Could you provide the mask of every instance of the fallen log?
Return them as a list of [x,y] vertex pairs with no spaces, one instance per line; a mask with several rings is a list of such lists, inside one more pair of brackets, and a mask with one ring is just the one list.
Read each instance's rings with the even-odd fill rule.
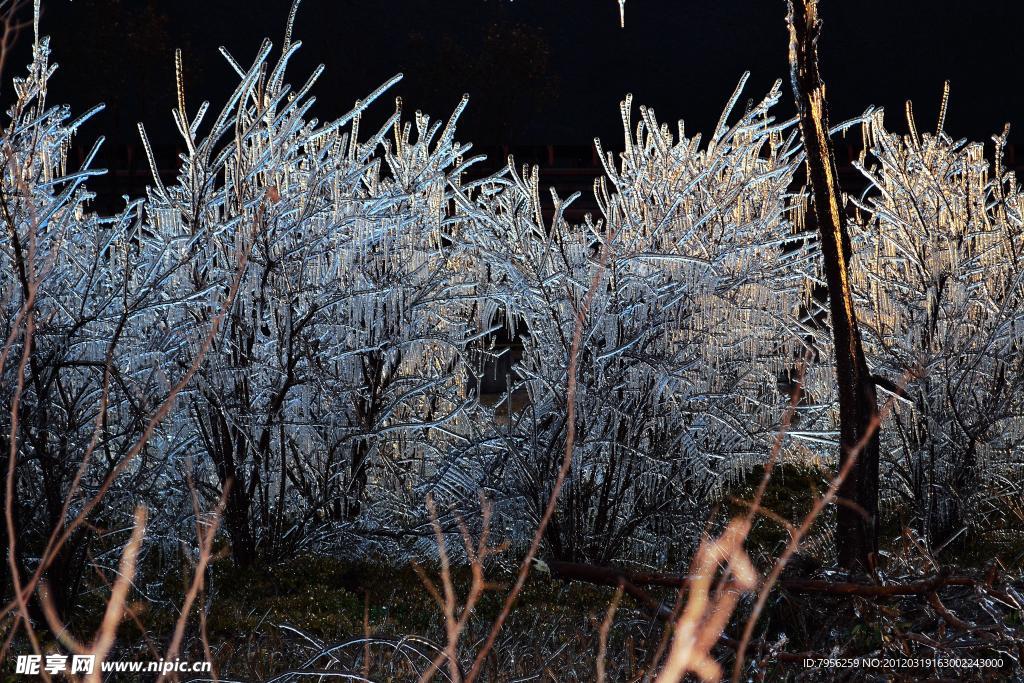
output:
[[[989,576],[987,581],[981,581],[968,577],[951,575],[946,569],[934,577],[899,583],[880,585],[847,581],[833,581],[809,579],[783,579],[775,587],[797,593],[813,593],[837,596],[886,597],[923,595],[935,611],[947,624],[960,631],[988,635],[988,627],[975,627],[950,612],[941,602],[937,591],[948,586],[980,587],[987,593],[999,593],[1005,597],[1004,604],[1016,606],[1017,600],[987,585],[994,582],[994,576]],[[696,577],[686,575],[645,571],[631,571],[619,568],[571,562],[535,560],[538,572],[549,574],[551,578],[566,581],[575,580],[597,585],[620,586],[649,612],[662,622],[672,622],[677,614],[664,603],[648,593],[643,586],[660,586],[678,588],[682,593]],[[767,656],[781,662],[800,663],[809,658],[822,658],[820,654],[813,652],[791,652],[776,650],[763,641],[754,639],[751,644],[765,652]],[[907,633],[904,637],[938,651],[949,646],[922,635]],[[717,640],[719,645],[736,650],[739,646],[739,641],[722,632]],[[989,647],[999,644],[986,639],[976,644]]]
[[[674,613],[664,603],[659,601],[642,588],[638,584],[678,587],[686,585],[690,578],[682,575],[663,574],[652,572],[628,572],[615,568],[584,564],[558,561],[545,561],[544,565],[553,578],[564,580],[577,580],[597,585],[622,586],[624,591],[633,597],[660,621],[670,621]],[[791,653],[783,651],[773,651],[774,657],[780,661],[791,663],[804,661],[804,658],[821,656],[813,652]],[[719,638],[719,643],[734,650],[738,649],[739,641],[723,633]],[[756,645],[769,650],[766,645],[760,641],[756,641]]]
[[974,586],[976,581],[968,577],[960,577],[939,575],[929,579],[900,584],[879,585],[849,582],[833,582],[821,580],[791,579],[780,581],[781,587],[792,592],[803,593],[820,593],[844,595],[854,595],[868,597],[882,597],[916,595],[928,595],[945,586]]
[[[904,583],[881,585],[853,582],[838,582],[808,579],[783,579],[777,584],[780,588],[797,593],[820,593],[838,595],[852,595],[866,597],[885,597],[915,595],[927,595],[947,586],[974,586],[978,582],[973,578],[940,574],[932,578]],[[686,575],[645,571],[638,572],[589,564],[559,561],[546,561],[552,577],[562,580],[575,580],[594,584],[616,586],[623,582],[637,586],[657,586],[685,588],[692,582],[692,577]]]

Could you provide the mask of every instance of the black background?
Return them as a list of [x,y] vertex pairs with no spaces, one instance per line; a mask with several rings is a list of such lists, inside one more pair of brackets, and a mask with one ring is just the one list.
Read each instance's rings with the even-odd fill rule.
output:
[[[318,116],[337,116],[394,73],[406,74],[393,93],[402,95],[409,109],[421,109],[435,117],[446,117],[465,91],[472,96],[457,139],[479,143],[587,145],[597,135],[615,149],[622,145],[617,103],[629,91],[637,103],[653,106],[660,120],[686,119],[689,129],[708,130],[744,70],[753,72],[747,95],[761,97],[774,79],[788,77],[784,0],[627,0],[625,29],[619,29],[616,0],[304,0],[294,35],[305,43],[290,72],[290,82],[297,86],[318,62],[328,67],[316,90]],[[903,130],[903,102],[913,99],[921,129],[933,127],[945,78],[953,82],[947,129],[953,136],[986,139],[1007,121],[1024,123],[1024,90],[1020,87],[1022,3],[1009,1],[945,2],[918,0],[822,0],[824,31],[822,51],[834,122],[857,114],[870,104],[885,106],[890,126]],[[43,33],[52,37],[54,60],[62,66],[51,84],[50,102],[69,102],[76,112],[101,101],[109,108],[82,133],[88,139],[102,133],[115,145],[137,141],[136,122],[142,120],[156,143],[174,143],[176,134],[170,114],[175,101],[173,48],[184,49],[188,107],[192,113],[203,99],[222,104],[237,79],[216,49],[222,44],[247,65],[265,35],[280,46],[290,0],[44,0]],[[23,70],[30,36],[26,33],[8,64],[5,79]],[[390,94],[374,110],[382,117],[392,110]],[[788,80],[780,116],[790,113]],[[0,97],[11,96],[6,83]]]

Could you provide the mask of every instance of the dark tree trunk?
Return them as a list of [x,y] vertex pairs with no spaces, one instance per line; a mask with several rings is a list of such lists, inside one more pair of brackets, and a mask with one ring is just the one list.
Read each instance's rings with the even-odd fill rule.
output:
[[231,541],[231,555],[239,567],[250,567],[255,563],[257,551],[252,526],[251,499],[241,466],[244,462],[244,452],[235,452],[245,447],[241,435],[234,434],[232,428],[217,410],[209,410],[207,422],[201,419],[201,413],[196,409],[196,418],[201,427],[205,445],[215,465],[221,490],[226,492],[224,515],[225,526]]
[[877,550],[879,451],[876,390],[865,359],[850,290],[848,264],[851,249],[833,150],[830,138],[825,86],[820,74],[817,47],[820,28],[817,0],[787,0],[790,42],[789,51],[792,84],[806,153],[808,178],[811,186],[829,296],[830,314],[835,350],[835,363],[839,397],[841,442],[840,468],[853,458],[852,466],[839,491],[842,502],[837,511],[837,539],[840,565],[849,569],[870,566],[872,556]]
[[353,445],[350,468],[351,481],[347,496],[346,519],[353,521],[358,518],[362,510],[362,502],[368,482],[368,467],[369,445],[365,439],[357,439]]
[[227,491],[225,506],[225,520],[231,543],[232,556],[238,566],[246,568],[254,565],[256,560],[256,541],[253,534],[253,515],[251,511],[251,500],[244,476],[240,472],[237,465],[240,461],[233,457],[231,449],[227,449],[222,455],[224,459],[217,465],[222,489]]

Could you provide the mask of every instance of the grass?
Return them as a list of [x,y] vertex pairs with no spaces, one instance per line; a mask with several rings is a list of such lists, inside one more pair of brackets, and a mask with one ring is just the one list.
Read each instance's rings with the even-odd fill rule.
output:
[[[213,566],[213,589],[206,621],[207,638],[215,654],[214,659],[221,673],[262,679],[299,666],[316,648],[287,626],[324,645],[342,643],[363,636],[367,630],[374,636],[397,638],[413,634],[443,646],[445,641],[441,612],[411,565],[397,566],[384,562],[354,561],[324,556],[306,556],[269,568],[238,570],[226,559]],[[539,577],[529,580],[500,639],[500,659],[492,665],[530,673],[557,665],[558,658],[575,669],[585,665],[576,659],[582,649],[588,655],[585,663],[592,675],[597,632],[615,592],[613,588],[574,583],[568,584]],[[482,637],[500,610],[501,603],[514,577],[497,569],[489,577],[497,589],[487,592],[477,607],[462,644],[467,649]],[[646,651],[641,641],[653,622],[627,597],[622,601],[616,622],[625,625],[612,641],[635,652],[621,662],[638,664]],[[155,608],[145,614],[147,630],[159,641],[172,631],[176,614],[171,609]],[[452,573],[458,594],[465,595],[469,582],[469,570],[457,568]],[[123,642],[138,642],[140,633],[126,625]],[[201,652],[197,634],[193,634],[192,657]],[[436,581],[436,569],[425,568]]]
[[[207,593],[190,615],[183,659],[203,659],[199,612],[206,608],[205,630],[218,675],[250,680],[264,680],[297,667],[324,647],[371,635],[395,640],[412,634],[443,647],[445,640],[441,612],[412,565],[396,565],[378,558],[355,560],[341,556],[309,555],[272,565],[239,570],[225,554],[212,565]],[[485,681],[541,674],[547,681],[593,681],[599,629],[615,591],[610,587],[558,582],[535,573],[526,585],[485,670]],[[758,639],[788,652],[837,650],[851,655],[894,651],[892,646],[907,630],[955,645],[962,637],[936,619],[921,597],[877,600],[780,593],[772,597],[757,629]],[[779,465],[763,503],[778,519],[760,517],[747,540],[747,551],[762,565],[776,555],[788,536],[782,521],[797,522],[807,513],[808,492],[825,488],[827,472],[786,463]],[[191,574],[184,565],[176,573],[143,568],[137,584],[160,583],[165,591],[160,600],[138,600],[131,605],[146,633],[129,620],[122,623],[118,659],[150,658],[145,639],[150,637],[154,652],[162,652],[179,616],[176,610]],[[649,660],[661,637],[662,627],[627,595],[619,607],[608,645],[609,680],[630,680]],[[460,644],[460,659],[469,662],[490,627],[514,578],[511,569],[495,564],[487,573],[492,586],[479,603]],[[1010,534],[1011,542],[996,543],[966,535],[958,556],[960,568],[978,573],[994,557],[1004,558],[1004,568],[1014,571],[1009,559],[1021,557],[1020,534]],[[416,670],[403,669],[393,647],[380,647],[371,654],[374,681],[415,679]],[[954,612],[981,625],[991,621],[970,588],[946,590],[941,597]],[[103,589],[87,592],[71,631],[83,638],[94,632],[103,608]],[[763,473],[756,470],[734,487],[719,514],[729,516],[745,512],[739,500],[748,499]],[[800,668],[771,662],[768,652],[750,653],[767,659],[769,680],[792,680]],[[346,649],[331,666],[361,670],[364,652],[361,646]],[[899,555],[899,520],[886,519],[881,533],[894,557]],[[470,581],[468,568],[454,568],[452,577],[459,595],[466,596]],[[795,573],[813,573],[818,559],[809,553],[791,566]],[[1005,625],[1018,630],[1024,623],[1023,612],[1001,609]],[[726,632],[736,635],[750,607],[743,601]],[[651,589],[651,594],[672,604],[675,591]],[[996,656],[1006,648],[995,645],[984,650]],[[437,582],[437,566],[423,568]],[[828,519],[816,525],[827,532]],[[719,652],[728,662],[729,650]]]

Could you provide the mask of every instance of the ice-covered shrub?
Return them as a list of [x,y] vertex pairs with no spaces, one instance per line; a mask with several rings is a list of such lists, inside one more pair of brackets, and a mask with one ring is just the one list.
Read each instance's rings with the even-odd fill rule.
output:
[[[10,119],[0,134],[0,199],[4,229],[0,235],[0,321],[4,343],[0,373],[2,388],[0,468],[6,477],[11,463],[16,550],[20,572],[35,572],[40,565],[59,608],[64,609],[80,586],[88,553],[95,559],[118,543],[122,526],[136,504],[154,502],[155,487],[167,473],[177,446],[160,431],[141,449],[148,421],[168,395],[174,376],[173,361],[184,349],[169,343],[158,323],[161,308],[178,304],[164,286],[167,275],[177,267],[146,236],[137,202],[111,217],[101,218],[89,209],[88,177],[103,172],[92,169],[99,141],[79,169],[69,168],[69,144],[83,122],[99,109],[73,120],[69,108],[47,104],[47,83],[54,70],[47,39],[35,42],[28,76],[15,80],[15,100],[8,112]],[[66,531],[68,537],[57,545],[50,545]],[[13,439],[15,462],[8,463]]]
[[[467,147],[454,142],[454,127],[464,101],[445,125],[417,112],[414,126],[401,120],[401,107],[365,141],[358,137],[362,113],[396,78],[340,118],[323,123],[308,117],[319,69],[296,91],[285,82],[285,69],[300,44],[287,42],[274,62],[269,41],[249,68],[242,68],[226,53],[241,82],[203,136],[205,104],[189,119],[181,83],[175,118],[186,148],[177,182],[164,188],[157,176],[146,207],[153,233],[191,255],[188,267],[175,275],[177,287],[210,301],[199,314],[175,312],[180,333],[209,326],[225,301],[229,306],[220,332],[185,398],[180,417],[190,423],[198,477],[208,491],[226,491],[225,520],[236,558],[243,563],[289,553],[323,522],[356,522],[370,530],[405,521],[408,511],[422,508],[425,492],[421,487],[467,440],[454,426],[466,406],[461,355],[468,339],[473,273],[461,266],[460,219],[452,213],[449,186],[457,184]],[[473,496],[479,482],[464,482]]]
[[916,525],[937,548],[967,526],[986,527],[987,500],[1006,483],[1019,481],[1024,449],[1024,316],[1024,200],[1014,174],[1001,167],[1005,135],[995,137],[995,169],[985,158],[983,144],[955,141],[945,132],[918,134],[911,119],[909,136],[887,131],[879,111],[864,124],[867,156],[860,166],[872,185],[857,203],[863,213],[854,230],[852,272],[867,356],[881,388],[897,397],[882,432],[891,501],[902,510],[913,510]]
[[[572,468],[546,539],[557,556],[598,561],[624,556],[659,559],[693,540],[686,530],[706,519],[707,502],[721,491],[722,482],[764,460],[788,399],[776,386],[802,355],[799,320],[805,285],[801,273],[808,255],[790,220],[792,176],[799,160],[791,122],[777,122],[769,112],[780,96],[778,85],[734,122],[729,119],[739,88],[710,138],[688,137],[681,122],[677,136],[644,107],[634,128],[630,100],[621,105],[626,141],[620,164],[602,153],[606,176],[594,186],[602,217],[576,226],[564,218],[565,203],[555,196],[553,218],[546,220],[536,170],[520,174],[510,165],[508,177],[483,192],[476,205],[478,256],[489,268],[489,306],[480,327],[500,318],[518,326],[523,340],[522,359],[513,366],[513,391],[524,392],[529,398],[506,428],[508,482],[525,503],[528,521],[516,504],[517,524],[532,526],[543,511],[565,449],[567,401],[576,400],[576,434]],[[566,396],[570,346],[579,311],[584,322],[576,397]]]

